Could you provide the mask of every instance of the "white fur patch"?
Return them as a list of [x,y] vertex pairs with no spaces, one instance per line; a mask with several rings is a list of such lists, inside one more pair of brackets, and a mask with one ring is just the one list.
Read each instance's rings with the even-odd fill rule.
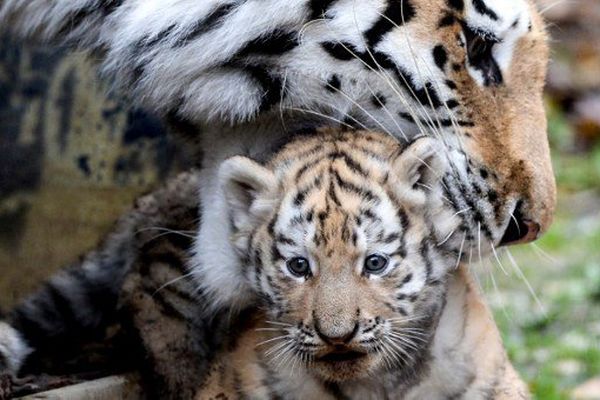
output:
[[[483,14],[477,11],[473,1],[466,4],[466,13],[465,18],[468,24],[472,29],[490,34],[501,41],[493,46],[492,54],[503,74],[505,74],[511,64],[515,47],[518,40],[527,33],[531,21],[531,17],[527,3],[523,0],[506,0],[498,1],[482,0],[486,7],[497,16],[497,19],[492,19],[489,15]],[[483,85],[484,80],[480,71],[468,66],[468,70],[479,85]]]
[[9,368],[12,373],[17,373],[26,357],[33,351],[27,344],[19,332],[5,322],[0,322],[0,354],[6,359]]

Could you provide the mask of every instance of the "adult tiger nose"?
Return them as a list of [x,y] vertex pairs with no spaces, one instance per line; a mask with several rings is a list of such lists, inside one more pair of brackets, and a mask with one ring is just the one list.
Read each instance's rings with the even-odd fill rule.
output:
[[536,240],[539,236],[541,228],[539,223],[536,222],[523,216],[522,211],[522,204],[519,203],[510,219],[507,227],[500,242],[500,246],[520,244],[528,243]]

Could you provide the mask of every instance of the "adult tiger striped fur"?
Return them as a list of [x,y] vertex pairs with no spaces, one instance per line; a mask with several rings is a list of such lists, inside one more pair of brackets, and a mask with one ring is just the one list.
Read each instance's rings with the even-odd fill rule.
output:
[[[35,34],[95,50],[106,71],[136,101],[168,117],[176,127],[195,135],[202,129],[201,141],[205,154],[201,196],[203,213],[195,265],[199,282],[218,282],[208,275],[219,269],[212,259],[235,266],[236,261],[226,239],[230,233],[221,222],[225,211],[218,199],[216,169],[226,157],[242,153],[257,158],[300,125],[347,124],[387,131],[405,143],[420,134],[439,136],[452,151],[463,151],[470,162],[458,183],[450,188],[461,210],[478,222],[470,234],[494,245],[533,240],[550,225],[555,201],[555,186],[549,157],[542,95],[548,52],[544,23],[532,0],[301,0],[205,0],[71,0],[0,0],[0,24],[27,35]],[[204,288],[213,294],[215,306],[236,302],[229,294],[244,292],[222,280],[217,286]],[[491,246],[483,245],[482,252],[490,252]]]
[[[144,366],[152,384],[148,389],[161,398],[235,398],[245,394],[255,398],[400,398],[524,399],[527,393],[506,357],[496,327],[464,268],[456,270],[464,240],[456,240],[465,216],[456,214],[444,198],[443,172],[449,165],[438,141],[422,137],[404,148],[384,133],[320,131],[317,135],[296,138],[262,163],[240,156],[228,159],[221,167],[219,176],[233,233],[231,240],[241,267],[229,272],[232,279],[247,281],[254,295],[245,312],[225,309],[214,315],[206,307],[208,299],[185,276],[191,241],[186,232],[195,227],[197,175],[185,175],[163,190],[139,200],[136,210],[123,219],[105,245],[85,259],[81,265],[65,272],[16,310],[1,331],[11,339],[4,342],[13,365],[21,364],[27,352],[20,352],[14,343],[29,351],[32,360],[44,349],[55,349],[68,338],[83,339],[102,329],[103,322],[119,308],[123,327],[133,332],[146,351]],[[267,355],[282,350],[284,359],[269,360]],[[165,236],[149,230],[157,225],[165,228]],[[269,350],[255,345],[276,345]],[[94,301],[95,295],[102,295],[103,302]],[[235,328],[226,325],[231,317]]]

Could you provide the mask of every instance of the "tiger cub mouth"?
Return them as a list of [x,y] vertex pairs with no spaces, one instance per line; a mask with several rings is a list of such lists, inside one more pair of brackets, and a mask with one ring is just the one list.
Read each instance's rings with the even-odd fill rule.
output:
[[344,348],[337,348],[323,356],[317,358],[317,361],[324,362],[334,363],[339,362],[349,362],[358,360],[367,356],[367,353],[357,351]]

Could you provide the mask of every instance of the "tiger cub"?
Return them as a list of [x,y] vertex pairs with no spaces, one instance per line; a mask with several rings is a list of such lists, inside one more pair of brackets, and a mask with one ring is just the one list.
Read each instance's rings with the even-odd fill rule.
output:
[[[465,270],[457,267],[466,238],[460,235],[463,217],[446,204],[442,179],[448,167],[447,155],[436,140],[423,137],[402,148],[392,137],[377,133],[322,130],[317,135],[293,139],[262,163],[238,155],[220,165],[219,184],[227,210],[222,222],[231,226],[230,240],[240,261],[237,268],[216,271],[237,286],[253,293],[246,310],[205,310],[212,293],[199,292],[193,281],[186,279],[192,243],[188,234],[197,227],[197,174],[185,174],[160,191],[139,200],[135,210],[123,218],[103,246],[54,279],[12,313],[6,324],[0,324],[0,357],[13,373],[25,362],[24,372],[44,353],[52,353],[58,361],[63,347],[97,336],[115,320],[131,339],[123,352],[142,346],[138,367],[144,372],[147,392],[161,398],[404,398],[413,399],[460,398],[527,398],[526,390],[508,361],[493,320]],[[166,227],[164,234],[151,229],[157,227]]]
[[236,345],[220,353],[195,398],[378,399],[519,399],[527,397],[526,389],[507,360],[496,327],[464,268],[458,268],[457,250],[448,238],[459,225],[458,217],[447,213],[441,180],[447,166],[442,148],[433,139],[421,138],[403,149],[387,136],[362,131],[356,134],[335,133],[288,144],[265,166],[242,156],[230,159],[221,166],[220,179],[228,204],[233,243],[242,261],[240,270],[229,277],[250,284],[256,296],[257,310],[237,335]]

